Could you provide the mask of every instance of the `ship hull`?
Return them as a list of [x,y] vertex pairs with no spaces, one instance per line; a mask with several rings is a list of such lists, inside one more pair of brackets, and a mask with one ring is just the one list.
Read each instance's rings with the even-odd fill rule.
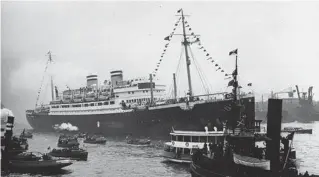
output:
[[[301,112],[293,111],[293,110],[291,111],[283,111],[282,114],[283,118],[282,121],[284,123],[294,122],[296,121],[302,123],[310,123],[315,121],[319,121],[319,113]],[[263,122],[267,122],[267,112],[265,111],[256,111],[256,119],[261,120],[263,120]]]
[[[204,126],[208,126],[211,130],[214,126],[219,127],[217,119],[224,120],[229,120],[233,118],[231,112],[224,110],[225,105],[229,105],[232,100],[228,100],[224,101],[212,102],[197,104],[190,110],[185,110],[177,106],[177,107],[164,108],[152,110],[144,110],[122,113],[91,115],[61,115],[35,114],[27,114],[27,119],[30,125],[37,131],[54,131],[53,126],[57,124],[70,123],[74,126],[77,126],[81,132],[87,132],[102,133],[108,135],[114,135],[125,136],[128,134],[153,137],[168,137],[172,128],[183,130],[204,130]],[[254,119],[255,115],[254,97],[241,99],[245,107],[244,113],[246,113],[248,119]]]

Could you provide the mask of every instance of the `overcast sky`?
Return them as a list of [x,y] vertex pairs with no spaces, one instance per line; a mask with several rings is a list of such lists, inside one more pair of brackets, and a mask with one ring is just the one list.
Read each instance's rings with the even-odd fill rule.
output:
[[[34,106],[47,59],[46,53],[51,49],[55,63],[49,67],[48,73],[53,74],[55,84],[61,90],[66,89],[66,85],[73,89],[85,85],[85,75],[96,71],[101,81],[109,78],[109,72],[114,69],[122,69],[124,73],[124,78],[146,77],[156,68],[166,43],[164,38],[171,33],[177,20],[177,10],[183,8],[185,14],[191,15],[187,19],[194,33],[200,35],[201,43],[210,55],[222,68],[227,73],[231,73],[234,66],[234,57],[228,56],[228,52],[238,47],[239,53],[240,81],[246,91],[253,89],[259,99],[262,93],[268,94],[271,90],[280,91],[298,84],[302,90],[306,91],[310,85],[314,86],[315,99],[319,91],[318,73],[319,57],[319,2],[198,2],[194,1],[182,2],[75,2],[58,1],[54,2],[1,2],[1,51],[1,100],[6,107],[11,107],[21,120],[25,119],[24,110]],[[174,36],[169,45],[158,70],[157,79],[169,88],[172,82],[172,73],[176,72],[181,51],[181,36]],[[207,60],[206,53],[199,49],[199,45],[195,44],[191,46],[196,61],[207,78],[212,92],[226,91],[227,81],[220,71],[216,72],[213,64]],[[184,96],[187,86],[185,63],[185,57],[181,61],[181,70],[177,72],[179,93]],[[192,79],[195,95],[203,92],[196,68],[192,59]],[[48,77],[45,78],[43,90],[41,101],[45,102],[50,96],[50,91],[48,85]],[[254,85],[250,88],[244,86],[251,82]],[[175,32],[182,33],[180,25]]]

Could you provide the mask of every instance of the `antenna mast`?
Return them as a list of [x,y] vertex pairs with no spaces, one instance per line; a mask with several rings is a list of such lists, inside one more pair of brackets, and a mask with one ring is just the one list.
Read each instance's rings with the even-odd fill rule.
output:
[[185,22],[184,18],[185,18],[183,13],[183,9],[181,9],[182,20],[183,28],[183,33],[184,41],[181,43],[184,45],[185,49],[186,62],[187,70],[188,79],[189,91],[189,95],[191,100],[193,95],[192,89],[191,78],[190,71],[190,67],[191,61],[190,63],[188,52],[188,48],[189,42],[187,41],[185,29]]

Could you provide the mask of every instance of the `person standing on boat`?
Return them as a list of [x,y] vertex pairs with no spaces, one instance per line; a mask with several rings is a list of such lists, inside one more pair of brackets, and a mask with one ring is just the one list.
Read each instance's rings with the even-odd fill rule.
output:
[[212,157],[213,151],[213,144],[211,143],[209,143],[210,157]]
[[207,152],[208,150],[206,142],[205,141],[203,151],[205,152],[203,152],[206,156],[207,154]]

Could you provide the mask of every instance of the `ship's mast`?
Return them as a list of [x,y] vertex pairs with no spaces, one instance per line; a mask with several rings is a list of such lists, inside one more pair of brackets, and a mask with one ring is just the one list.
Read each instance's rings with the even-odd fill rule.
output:
[[177,92],[176,79],[175,73],[173,73],[173,77],[174,87],[174,102],[176,102],[177,98]]
[[237,98],[238,82],[237,78],[238,74],[238,66],[237,62],[238,54],[238,50],[236,53],[235,68],[235,70],[233,74],[234,84],[233,83],[233,88],[234,102],[237,103],[238,98]]
[[186,62],[187,70],[188,79],[189,91],[189,96],[191,100],[193,95],[192,88],[191,80],[190,69],[190,63],[191,65],[189,58],[188,52],[188,48],[189,42],[187,41],[185,29],[185,22],[184,17],[185,19],[182,8],[181,11],[182,19],[183,33],[184,41],[181,43],[184,45],[185,49]]
[[[51,91],[52,101],[54,101],[54,86],[53,81],[53,77],[51,74]],[[49,59],[49,63],[53,62],[52,61],[52,58],[51,51],[49,51],[48,54]]]
[[53,78],[51,75],[51,91],[52,101],[54,101],[54,89]]
[[153,81],[152,74],[148,75],[150,76],[150,87],[151,97],[150,104],[152,107],[153,103]]

